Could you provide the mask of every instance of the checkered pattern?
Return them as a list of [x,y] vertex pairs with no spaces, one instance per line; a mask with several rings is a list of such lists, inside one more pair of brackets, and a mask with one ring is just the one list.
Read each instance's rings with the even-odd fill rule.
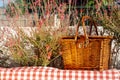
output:
[[79,70],[62,70],[54,68],[46,67],[17,67],[15,68],[0,68],[0,80],[120,80],[120,71],[118,70],[113,70],[99,71],[95,71]]

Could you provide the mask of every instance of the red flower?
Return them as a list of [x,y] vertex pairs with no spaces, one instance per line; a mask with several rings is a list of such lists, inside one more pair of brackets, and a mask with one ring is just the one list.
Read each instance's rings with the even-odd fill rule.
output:
[[73,3],[72,2],[72,0],[69,0],[69,4]]
[[16,43],[16,41],[15,40],[10,38],[8,42],[6,42],[5,46],[11,47],[15,45]]
[[48,45],[46,45],[46,51],[49,52],[50,46]]
[[60,19],[63,20],[64,20],[65,16],[64,18],[64,14],[61,14]]
[[62,55],[62,52],[59,52],[60,55]]
[[84,11],[84,9],[80,9],[80,13],[83,13]]
[[51,50],[50,52],[49,50],[47,57],[47,59],[50,59],[52,54]]
[[34,3],[35,6],[38,6],[36,5],[41,6],[40,2],[42,1],[40,0],[36,0]]

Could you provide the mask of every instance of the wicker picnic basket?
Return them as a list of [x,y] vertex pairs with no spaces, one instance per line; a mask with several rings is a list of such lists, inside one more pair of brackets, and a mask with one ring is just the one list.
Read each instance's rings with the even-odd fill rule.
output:
[[[93,23],[95,22],[88,16],[83,16],[82,21],[82,25],[84,33],[84,35],[79,35],[78,37],[78,29],[80,24],[79,22],[77,27],[75,36],[72,36],[62,37],[61,41],[62,47],[62,54],[64,65],[64,69],[72,69],[79,70],[77,69],[90,70],[104,70],[108,69],[109,59],[110,59],[111,47],[111,43],[110,45],[112,37],[113,36],[100,36],[96,35],[92,36],[91,34],[91,36],[87,34],[85,24],[85,20],[89,20]],[[96,30],[96,34],[98,34],[97,32],[97,28],[95,24],[94,25]]]

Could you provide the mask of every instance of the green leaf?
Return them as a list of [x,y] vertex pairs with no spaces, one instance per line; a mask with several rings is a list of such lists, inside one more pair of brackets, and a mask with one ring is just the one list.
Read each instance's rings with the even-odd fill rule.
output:
[[94,1],[92,0],[90,1],[86,4],[87,9],[89,7],[93,7],[94,5]]
[[106,6],[108,5],[108,1],[106,0],[101,0],[103,1],[103,5]]

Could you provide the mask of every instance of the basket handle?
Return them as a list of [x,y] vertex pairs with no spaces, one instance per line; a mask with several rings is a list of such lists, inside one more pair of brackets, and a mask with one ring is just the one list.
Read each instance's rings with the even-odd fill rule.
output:
[[[94,25],[96,32],[97,36],[98,34],[97,27],[95,21],[89,16],[83,16],[82,19],[82,25],[84,33],[84,35],[87,41],[88,39],[87,30],[85,24],[85,20],[90,19],[91,22],[90,27],[90,31],[89,35],[91,35],[92,29],[92,25]],[[77,40],[79,27],[80,25],[80,20],[77,26],[75,37],[75,40]]]

